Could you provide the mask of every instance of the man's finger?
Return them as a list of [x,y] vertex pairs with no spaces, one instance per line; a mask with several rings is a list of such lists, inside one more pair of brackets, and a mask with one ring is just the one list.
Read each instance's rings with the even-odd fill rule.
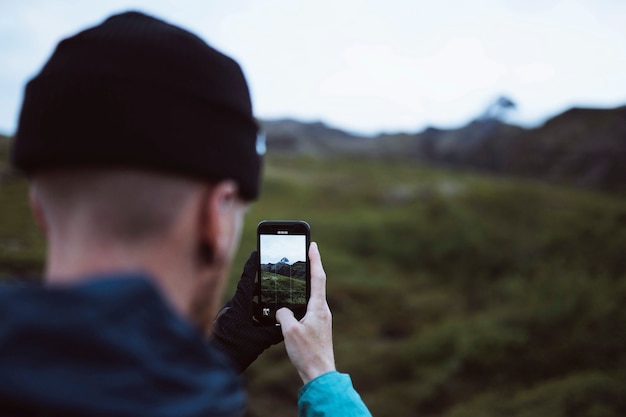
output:
[[309,255],[311,271],[311,301],[326,301],[326,275],[322,265],[320,254],[316,242],[311,242],[309,249]]
[[276,320],[281,326],[283,333],[289,328],[298,323],[294,316],[294,314],[289,308],[283,307],[276,312]]

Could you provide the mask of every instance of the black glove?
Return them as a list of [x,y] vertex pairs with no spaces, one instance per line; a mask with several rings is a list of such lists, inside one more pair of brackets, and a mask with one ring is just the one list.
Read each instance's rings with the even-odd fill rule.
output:
[[269,327],[257,327],[252,323],[253,300],[255,285],[255,279],[258,263],[258,253],[253,251],[246,263],[234,296],[219,312],[212,328],[212,343],[229,356],[241,374],[262,352],[271,346],[282,341],[283,337],[280,327],[273,326]]

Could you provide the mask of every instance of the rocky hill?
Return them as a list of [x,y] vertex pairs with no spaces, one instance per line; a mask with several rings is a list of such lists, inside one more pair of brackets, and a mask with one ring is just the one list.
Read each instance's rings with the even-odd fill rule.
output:
[[261,270],[271,272],[288,277],[300,279],[304,280],[306,277],[306,263],[301,261],[295,262],[290,265],[288,260],[284,259],[275,264],[269,263],[265,264],[261,264]]
[[267,133],[269,152],[331,156],[335,155],[377,158],[409,159],[421,163],[451,167],[466,168],[496,173],[530,177],[617,192],[626,192],[626,106],[613,109],[596,109],[574,108],[550,119],[538,128],[526,129],[506,123],[494,117],[480,118],[462,127],[454,129],[442,129],[430,127],[419,133],[382,134],[373,138],[359,136],[326,126],[322,123],[302,123],[292,120],[265,121],[263,125]]
[[334,153],[338,151],[345,153],[354,153],[361,152],[366,140],[363,138],[328,126],[321,122],[307,123],[289,119],[260,122],[267,134],[269,152],[291,153],[304,154],[321,154]]

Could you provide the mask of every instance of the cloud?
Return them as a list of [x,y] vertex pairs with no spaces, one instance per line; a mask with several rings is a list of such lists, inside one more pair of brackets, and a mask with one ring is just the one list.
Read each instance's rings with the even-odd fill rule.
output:
[[262,264],[279,262],[282,258],[287,258],[291,264],[298,261],[306,261],[306,237],[303,235],[270,235],[264,234],[260,236],[260,261]]
[[536,62],[537,63],[532,63],[521,66],[515,69],[515,74],[519,77],[520,81],[526,84],[535,84],[547,82],[553,78],[555,74],[554,68],[550,65]]

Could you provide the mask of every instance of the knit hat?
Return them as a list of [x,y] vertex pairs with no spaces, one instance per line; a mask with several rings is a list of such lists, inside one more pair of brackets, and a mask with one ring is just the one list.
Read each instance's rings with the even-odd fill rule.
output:
[[209,181],[231,179],[237,181],[242,197],[251,200],[258,197],[263,143],[258,143],[258,127],[253,116],[248,88],[239,65],[188,31],[138,12],[127,12],[110,17],[101,24],[61,41],[45,66],[26,86],[12,157],[15,166],[29,175],[46,169],[73,167],[122,167],[155,170]]

